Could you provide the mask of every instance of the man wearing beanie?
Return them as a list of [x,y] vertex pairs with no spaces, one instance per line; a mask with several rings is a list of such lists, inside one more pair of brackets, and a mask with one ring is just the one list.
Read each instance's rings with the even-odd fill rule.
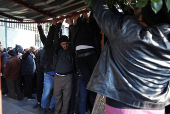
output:
[[13,50],[10,50],[8,53],[10,59],[6,62],[6,64],[3,77],[6,78],[7,86],[9,94],[10,97],[14,99],[15,99],[15,92],[17,95],[18,100],[22,100],[22,94],[20,88],[19,78],[20,74],[21,62],[17,57],[17,53]]
[[59,34],[56,34],[54,40],[55,41],[56,39],[57,46],[55,50],[53,58],[53,62],[52,67],[54,71],[55,69],[54,84],[54,88],[55,106],[55,110],[54,114],[67,114],[68,112],[69,103],[71,95],[72,90],[73,70],[73,58],[71,52],[71,47],[69,46],[69,42],[68,37],[63,35],[59,38]]

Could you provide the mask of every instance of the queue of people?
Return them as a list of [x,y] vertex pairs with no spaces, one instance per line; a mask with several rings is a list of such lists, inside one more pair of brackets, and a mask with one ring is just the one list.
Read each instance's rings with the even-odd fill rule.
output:
[[[114,6],[110,10],[106,5],[105,0],[92,0],[93,8],[95,19],[94,19],[92,11],[90,17],[86,14],[70,16],[70,18],[66,18],[66,21],[69,25],[69,36],[62,35],[61,27],[64,20],[62,19],[53,18],[47,37],[44,34],[41,24],[38,24],[39,35],[44,47],[37,52],[36,56],[38,60],[33,58],[32,53],[36,53],[34,46],[24,52],[23,56],[17,49],[19,48],[10,49],[6,52],[2,52],[1,55],[3,61],[2,72],[7,86],[9,95],[11,98],[15,98],[15,93],[17,94],[18,100],[22,100],[22,97],[20,89],[20,76],[24,77],[25,82],[24,95],[28,100],[33,99],[32,92],[32,82],[35,71],[37,65],[37,102],[32,108],[40,108],[44,114],[50,113],[59,114],[82,114],[91,113],[93,108],[96,96],[96,92],[106,96],[105,113],[108,114],[165,114],[165,107],[170,104],[169,85],[170,48],[169,37],[170,30],[169,21],[169,13],[163,13],[167,9],[162,8],[158,14],[154,14],[148,3],[144,8],[136,10],[136,18],[119,12]],[[104,49],[103,48],[102,40],[100,33],[102,29],[108,39]],[[167,17],[165,19],[155,18],[160,16]],[[47,107],[48,100],[50,100],[50,105]],[[100,54],[102,48],[103,50],[101,56]],[[142,14],[149,13],[147,16]],[[6,91],[4,85],[4,93]]]
[[[48,35],[46,37],[43,30],[41,24],[38,24],[38,28],[41,40],[44,45],[42,49],[36,50],[33,46],[28,49],[24,49],[23,52],[18,52],[18,48],[12,49],[6,53],[8,58],[6,61],[3,74],[3,78],[6,79],[8,91],[8,96],[15,99],[15,93],[17,94],[18,100],[22,100],[23,97],[28,99],[26,100],[36,99],[32,96],[33,88],[33,78],[36,71],[37,77],[36,83],[37,83],[36,89],[37,97],[37,103],[32,108],[40,108],[44,114],[50,113],[59,114],[86,114],[92,112],[93,106],[95,101],[96,93],[90,91],[86,89],[86,87],[90,79],[93,70],[98,60],[100,53],[101,49],[100,44],[98,40],[101,40],[100,30],[96,23],[91,23],[95,19],[91,16],[89,20],[89,18],[85,12],[82,16],[78,15],[66,19],[66,21],[69,25],[69,36],[62,35],[61,27],[64,20],[59,20],[55,17],[52,21],[52,25],[50,26]],[[5,53],[1,53],[2,61]],[[48,100],[50,100],[49,107],[47,107]],[[9,83],[16,85],[11,88],[12,85],[9,85]],[[9,77],[13,81],[9,82]],[[10,67],[14,67],[13,71]],[[94,31],[94,27],[97,27]],[[18,63],[12,63],[16,61]],[[24,87],[20,87],[24,84]],[[15,64],[16,66],[10,65]],[[23,91],[23,96],[21,94]],[[11,93],[11,89],[13,90]]]

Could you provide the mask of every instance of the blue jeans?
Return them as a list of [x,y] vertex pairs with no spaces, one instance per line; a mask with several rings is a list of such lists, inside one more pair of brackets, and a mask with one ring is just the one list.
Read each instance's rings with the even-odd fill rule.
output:
[[[44,85],[42,97],[41,102],[41,106],[42,108],[46,108],[47,103],[48,101],[49,95],[51,91],[54,87],[54,77],[49,75],[49,74],[44,73]],[[53,97],[52,95],[51,101],[49,107],[50,109],[55,107],[55,103],[54,92],[53,90]]]
[[84,76],[79,76],[79,89],[80,93],[79,106],[79,113],[82,114],[86,114],[86,106],[87,102],[88,90],[86,88],[87,85],[83,77]]

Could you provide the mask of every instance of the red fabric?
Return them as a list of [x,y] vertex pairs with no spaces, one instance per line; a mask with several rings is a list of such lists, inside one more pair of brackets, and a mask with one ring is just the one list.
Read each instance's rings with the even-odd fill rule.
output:
[[162,110],[152,110],[138,109],[121,109],[112,107],[106,104],[105,106],[105,110],[106,110],[105,114],[165,114],[165,110],[164,109]]

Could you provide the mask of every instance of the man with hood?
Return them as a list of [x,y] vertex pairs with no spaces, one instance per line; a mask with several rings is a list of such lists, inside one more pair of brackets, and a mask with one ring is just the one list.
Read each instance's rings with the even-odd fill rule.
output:
[[15,99],[15,93],[17,94],[18,100],[22,100],[22,93],[21,93],[19,80],[21,65],[21,61],[17,58],[17,54],[14,50],[10,50],[9,52],[8,50],[9,59],[6,63],[4,72],[3,77],[6,78],[7,85],[8,89],[9,95],[11,98]]

